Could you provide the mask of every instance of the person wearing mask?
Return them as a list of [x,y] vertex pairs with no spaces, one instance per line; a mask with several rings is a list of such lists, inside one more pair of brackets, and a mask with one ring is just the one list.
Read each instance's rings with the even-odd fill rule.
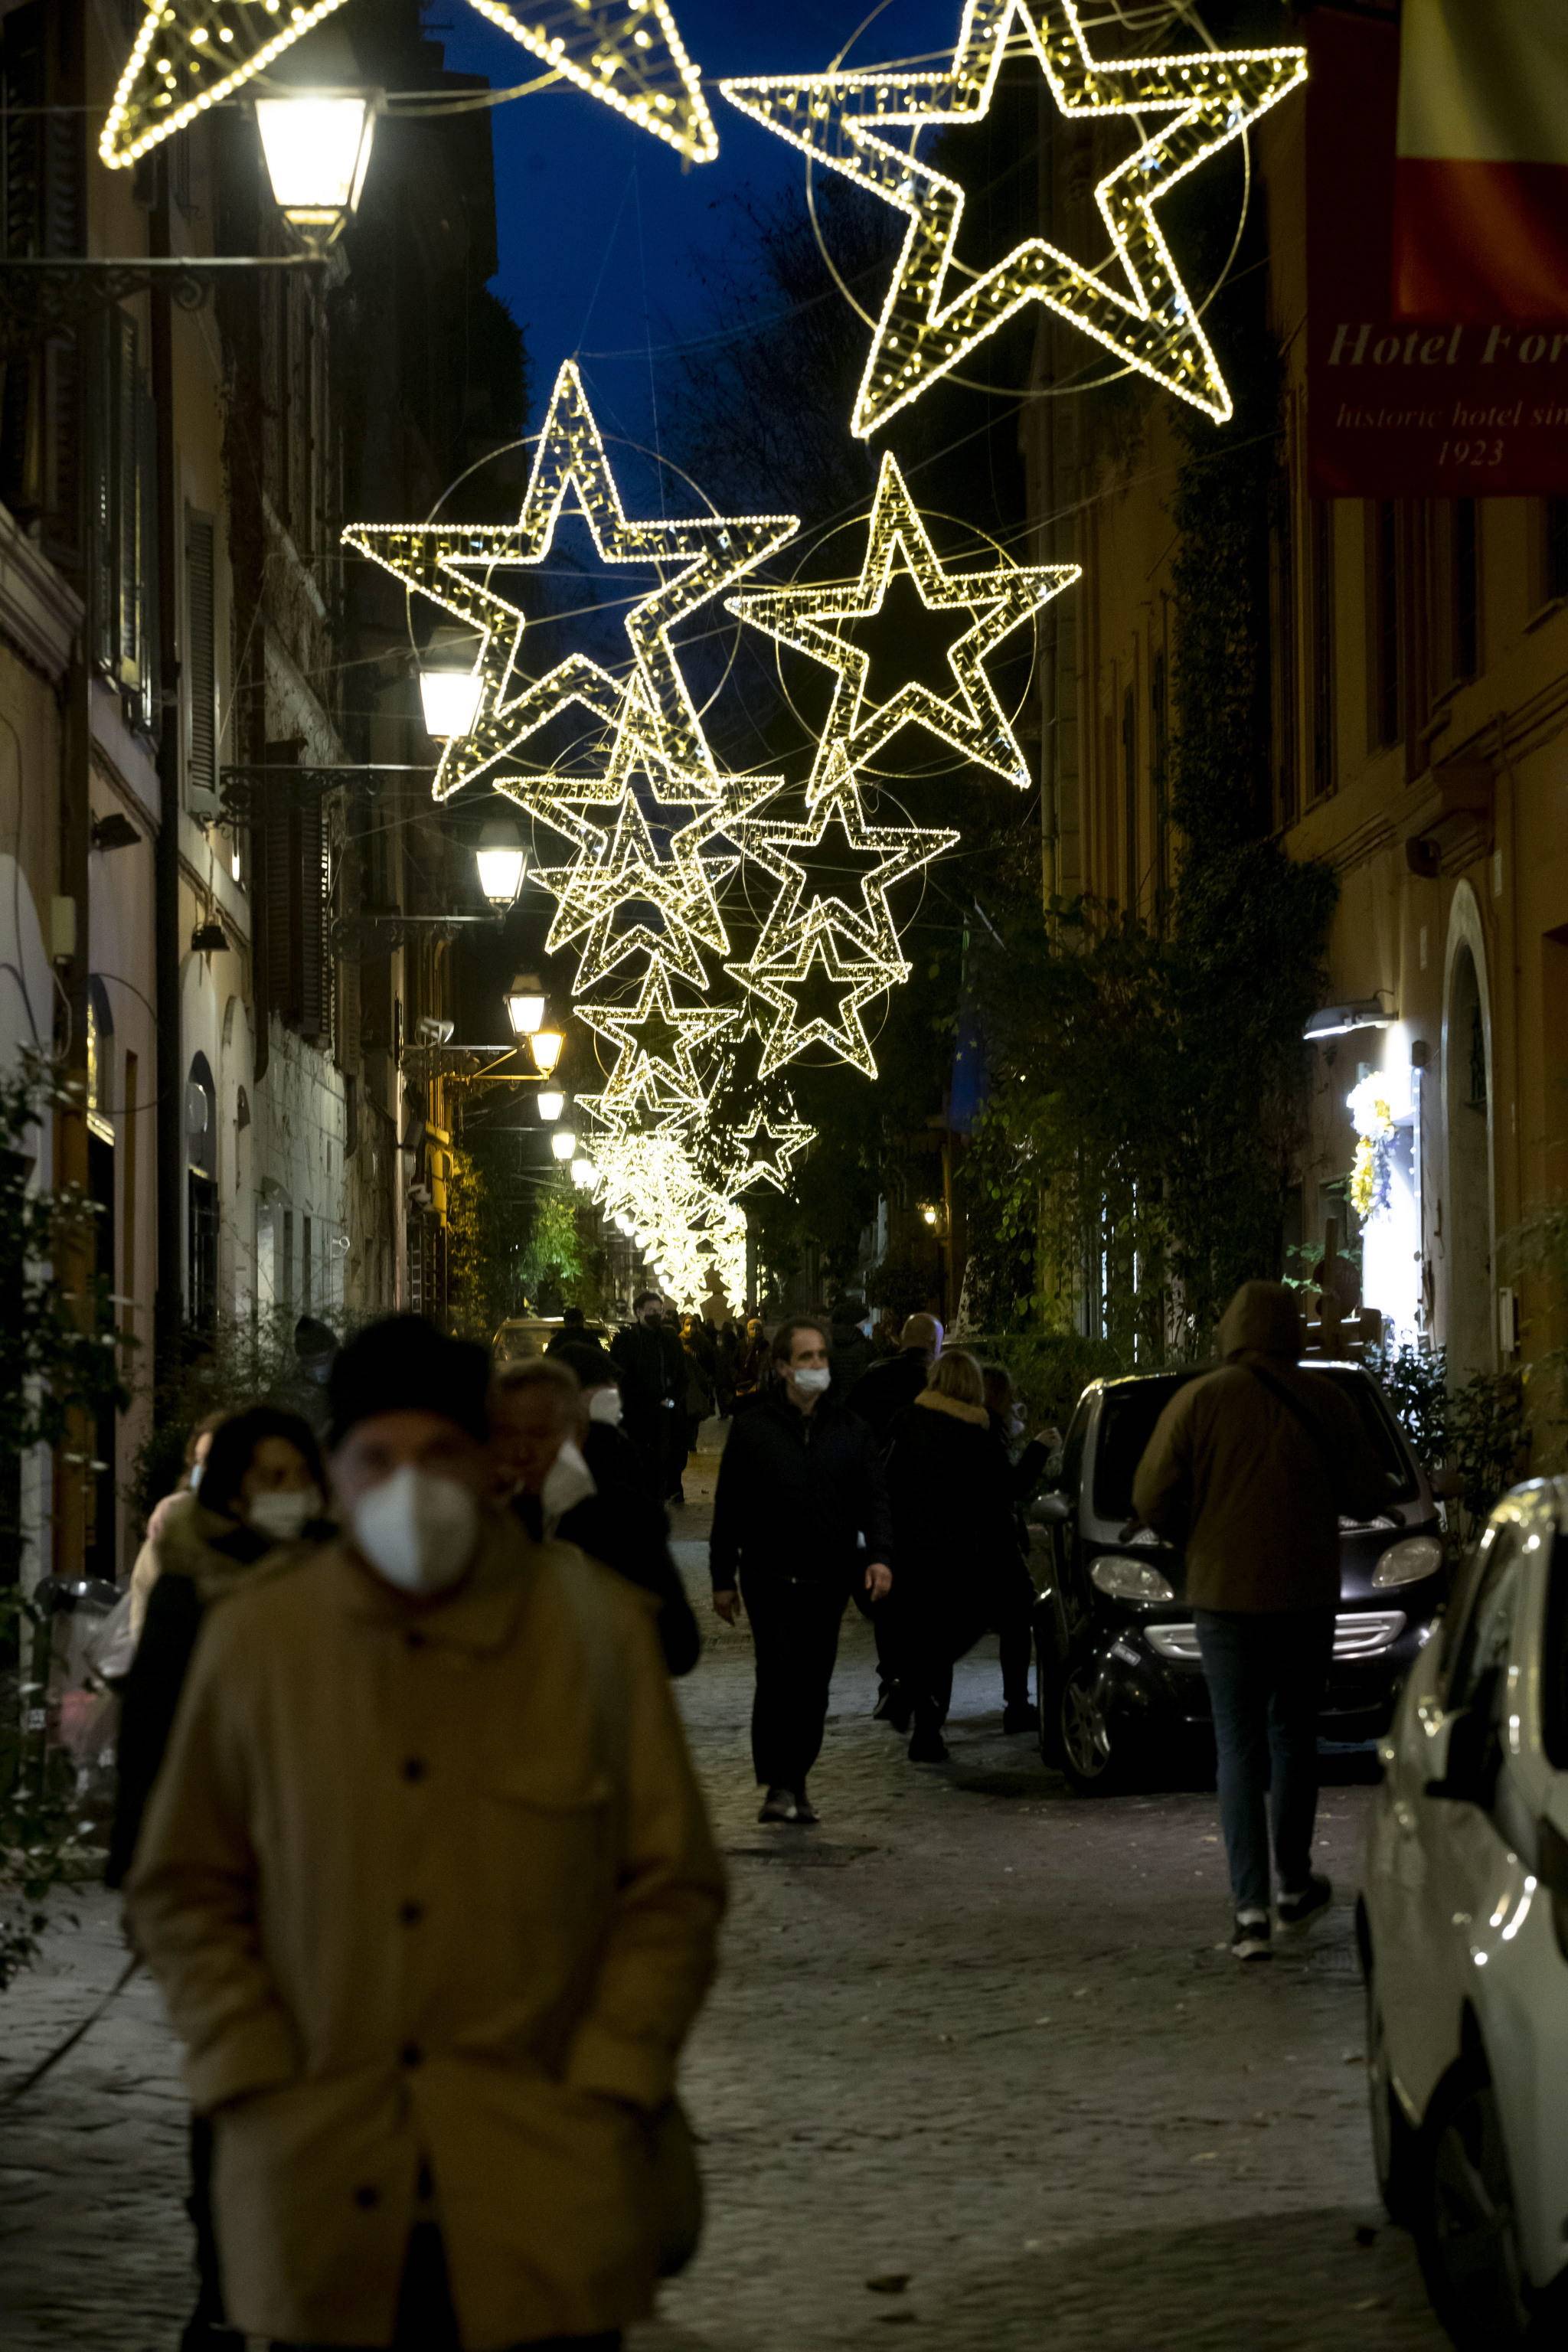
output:
[[865,1303],[858,1299],[841,1300],[833,1312],[830,1364],[834,1383],[840,1396],[848,1398],[860,1380],[877,1361],[876,1352],[863,1328],[866,1318]]
[[668,1548],[668,1519],[621,1426],[621,1395],[616,1369],[603,1351],[584,1344],[510,1368],[498,1380],[491,1402],[491,1435],[503,1495],[535,1540],[555,1538],[574,1545],[654,1598],[658,1604],[658,1627],[667,1665],[674,1676],[689,1673],[700,1654],[700,1633]]
[[992,1433],[1008,1465],[1014,1540],[1012,1559],[999,1564],[996,1591],[998,1616],[993,1629],[998,1633],[1004,1696],[1004,1735],[1033,1734],[1037,1724],[1029,1695],[1029,1674],[1033,1645],[1032,1623],[1037,1593],[1029,1565],[1029,1540],[1026,1512],[1045,1475],[1052,1454],[1061,1443],[1060,1433],[1052,1427],[1026,1440],[1025,1413],[1007,1369],[991,1362],[982,1366],[985,1404]]
[[1300,1365],[1305,1336],[1297,1294],[1282,1283],[1249,1281],[1239,1287],[1219,1325],[1220,1368],[1181,1387],[1159,1418],[1134,1478],[1134,1509],[1144,1523],[1185,1554],[1185,1597],[1194,1618],[1217,1739],[1219,1806],[1235,1905],[1231,1950],[1240,1961],[1270,1957],[1270,1839],[1281,1927],[1301,1926],[1331,1901],[1331,1883],[1311,1866],[1319,1786],[1318,1725],[1331,1664],[1341,1585],[1339,1517],[1371,1518],[1387,1505],[1390,1486],[1351,1402],[1330,1380]]
[[682,1501],[687,1434],[685,1419],[688,1368],[678,1328],[671,1330],[666,1323],[663,1299],[658,1291],[644,1290],[633,1301],[633,1321],[617,1334],[609,1352],[621,1376],[626,1433],[643,1457],[659,1501]]
[[[258,1563],[283,1544],[329,1532],[322,1517],[324,1476],[314,1434],[299,1415],[260,1405],[215,1421],[195,1465],[201,1475],[178,1512],[170,1512],[159,1534],[160,1571],[150,1591],[142,1634],[124,1685],[117,1745],[118,1783],[105,1875],[110,1887],[122,1886],[131,1868],[149,1803],[163,1766],[181,1696],[212,1605],[253,1575]],[[190,2129],[191,2216],[196,2239],[197,2304],[182,2336],[182,2352],[216,2352],[242,2341],[227,2328],[212,2217],[212,2138],[207,2121],[197,2114]]]
[[[1017,1570],[1011,1467],[993,1435],[979,1364],[969,1352],[952,1348],[932,1363],[924,1390],[893,1423],[886,1467],[900,1575],[893,1643],[899,1682],[913,1717],[908,1755],[913,1762],[943,1762],[948,1753],[941,1732],[951,1705],[953,1664],[1012,1605],[1006,1581]],[[1026,1700],[1028,1652],[1023,1654]]]
[[580,1306],[567,1305],[563,1311],[562,1328],[552,1336],[544,1349],[545,1355],[554,1357],[566,1349],[587,1347],[602,1354],[606,1353],[598,1337],[589,1333],[584,1310]]
[[673,2096],[677,2058],[713,1971],[723,1880],[646,1607],[620,1581],[563,1545],[536,1545],[490,1499],[487,1353],[405,1316],[370,1325],[342,1348],[330,1380],[329,1470],[343,1535],[241,1588],[214,1613],[195,1664],[130,1883],[128,1927],[169,2002],[194,2099],[216,2133],[216,2228],[233,2324],[275,2346],[457,2352],[457,2347],[611,2347],[652,2308],[657,2274],[691,2251],[694,2179]]
[[761,1318],[754,1316],[749,1318],[736,1350],[734,1372],[735,1402],[738,1409],[753,1403],[764,1384],[769,1359],[768,1344]]
[[765,1794],[759,1817],[763,1823],[816,1823],[806,1782],[821,1749],[843,1612],[856,1580],[874,1604],[884,1604],[892,1585],[890,1524],[880,1462],[871,1433],[830,1394],[829,1340],[824,1326],[808,1317],[783,1323],[771,1344],[776,1383],[752,1411],[738,1417],[720,1462],[710,1541],[710,1570],[715,1611],[731,1626],[739,1620],[742,1599],[751,1622],[757,1669],[751,1738],[755,1777]]
[[168,1524],[186,1513],[186,1498],[197,1492],[213,1435],[226,1415],[215,1412],[197,1423],[187,1438],[181,1476],[174,1489],[153,1507],[148,1519],[144,1538],[132,1568],[130,1584],[130,1629],[133,1642],[141,1640],[151,1596],[162,1567],[160,1546]]
[[910,1316],[901,1329],[898,1354],[879,1363],[872,1363],[847,1392],[848,1408],[871,1428],[879,1444],[886,1445],[894,1421],[924,1390],[929,1371],[942,1351],[943,1327],[934,1317],[921,1313]]

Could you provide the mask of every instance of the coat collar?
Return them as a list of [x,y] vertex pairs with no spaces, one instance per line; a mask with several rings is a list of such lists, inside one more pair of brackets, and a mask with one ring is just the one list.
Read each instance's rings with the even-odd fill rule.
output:
[[970,1425],[989,1429],[990,1418],[984,1407],[969,1405],[928,1388],[914,1400],[917,1408],[942,1414]]
[[480,1654],[505,1648],[539,1589],[542,1565],[553,1547],[535,1544],[510,1513],[487,1512],[475,1561],[464,1581],[449,1595],[424,1605],[410,1603],[360,1561],[345,1538],[328,1546],[324,1560],[333,1605],[356,1622],[401,1633],[418,1631],[427,1642]]

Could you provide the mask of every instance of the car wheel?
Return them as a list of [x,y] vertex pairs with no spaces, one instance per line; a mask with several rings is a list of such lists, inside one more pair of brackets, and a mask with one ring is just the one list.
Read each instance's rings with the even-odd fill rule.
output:
[[1058,1688],[1057,1737],[1063,1769],[1071,1787],[1079,1795],[1101,1795],[1114,1792],[1126,1786],[1130,1763],[1125,1735],[1117,1730],[1105,1700],[1101,1665],[1092,1656],[1068,1664]]
[[1373,1957],[1368,1952],[1366,1983],[1366,2067],[1373,2157],[1379,2191],[1391,2220],[1402,2227],[1412,2227],[1417,2200],[1417,2137],[1407,2121],[1393,2084],[1380,1993]]
[[1521,2255],[1511,2187],[1495,2091],[1483,2069],[1464,2066],[1447,2078],[1436,2094],[1422,2138],[1423,2172],[1416,2219],[1417,2245],[1427,2291],[1437,2316],[1461,2352],[1495,2352],[1495,2347],[1536,2342],[1532,2300]]

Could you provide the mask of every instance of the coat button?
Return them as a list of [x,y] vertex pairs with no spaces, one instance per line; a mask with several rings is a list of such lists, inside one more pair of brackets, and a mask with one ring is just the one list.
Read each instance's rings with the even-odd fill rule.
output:
[[407,1927],[412,1927],[420,1924],[425,1915],[423,1905],[416,1901],[406,1901],[400,1907],[398,1916],[401,1923]]
[[423,2063],[424,2053],[419,2045],[411,2042],[404,2046],[400,2053],[400,2063],[406,2069],[416,2069]]
[[375,2209],[380,2204],[380,2192],[374,2185],[362,2185],[354,2189],[353,2201],[360,2210],[368,2210]]
[[404,1777],[408,1782],[415,1783],[424,1780],[427,1770],[426,1760],[417,1757],[411,1757],[405,1760],[403,1769]]

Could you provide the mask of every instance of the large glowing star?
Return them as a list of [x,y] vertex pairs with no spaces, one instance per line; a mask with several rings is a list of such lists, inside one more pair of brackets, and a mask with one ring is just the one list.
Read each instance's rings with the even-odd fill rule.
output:
[[[752,592],[728,599],[728,609],[784,643],[830,666],[836,673],[833,698],[812,780],[813,798],[823,789],[836,749],[864,764],[907,724],[919,725],[968,760],[1025,789],[1031,782],[1027,762],[983,666],[995,647],[1081,575],[1078,565],[1020,567],[1008,563],[960,573],[944,571],[894,457],[884,455],[858,580],[846,586]],[[946,656],[957,691],[945,697],[923,681],[910,679],[881,704],[866,707],[869,655],[841,633],[843,625],[879,614],[900,559],[928,611],[968,612],[972,625],[954,637]]]
[[[100,157],[110,169],[129,166],[152,147],[263,72],[301,37],[345,4],[345,0],[149,0],[100,136]],[[699,163],[713,160],[719,143],[697,70],[686,54],[667,0],[471,0],[476,9],[553,71]]]
[[677,1008],[669,977],[662,963],[651,964],[635,1005],[616,1007],[584,1003],[576,1008],[585,1024],[618,1049],[604,1093],[613,1102],[627,1097],[658,1105],[673,1100],[701,1108],[706,1094],[696,1056],[742,1015],[738,1006]]
[[620,681],[583,653],[569,655],[531,683],[518,674],[525,625],[523,610],[491,585],[496,571],[539,566],[548,557],[569,491],[574,492],[601,558],[609,563],[678,567],[674,576],[632,605],[625,619],[643,727],[665,758],[692,769],[712,769],[713,760],[671,642],[671,630],[773,553],[796,530],[795,517],[704,518],[684,521],[628,520],[577,370],[569,361],[559,371],[520,518],[514,525],[349,525],[343,541],[478,633],[479,708],[470,732],[446,744],[433,790],[440,801],[510,753],[570,704],[584,705],[606,725],[617,724],[626,698]]
[[[908,824],[873,825],[866,819],[853,771],[841,749],[832,754],[826,782],[812,816],[797,824],[761,814],[738,818],[731,830],[742,852],[773,878],[779,890],[764,921],[752,961],[764,967],[801,932],[802,922],[830,926],[857,953],[894,965],[901,961],[887,893],[893,885],[914,874],[962,837],[956,831]],[[853,898],[812,884],[812,869],[858,874],[859,886]]]
[[[1091,56],[1073,0],[967,0],[952,67],[941,71],[859,71],[725,80],[724,95],[765,127],[902,211],[910,221],[858,394],[851,430],[866,438],[955,367],[1026,303],[1038,302],[1220,423],[1231,415],[1230,396],[1156,216],[1157,200],[1306,79],[1306,51],[1293,47],[1105,60]],[[982,121],[989,111],[1015,21],[1020,24],[1063,114],[1075,119],[1168,116],[1100,183],[1095,194],[1127,289],[1083,267],[1042,237],[1028,237],[994,268],[974,278],[954,267],[965,198],[962,184],[911,152],[921,128]],[[950,272],[962,280],[950,295]]]
[[764,1078],[816,1044],[874,1078],[878,1070],[861,1013],[871,999],[909,976],[910,965],[900,960],[863,954],[853,940],[847,955],[835,940],[830,919],[807,917],[783,940],[764,962],[757,957],[725,969],[773,1011],[774,1018],[764,1033],[758,1075]]

